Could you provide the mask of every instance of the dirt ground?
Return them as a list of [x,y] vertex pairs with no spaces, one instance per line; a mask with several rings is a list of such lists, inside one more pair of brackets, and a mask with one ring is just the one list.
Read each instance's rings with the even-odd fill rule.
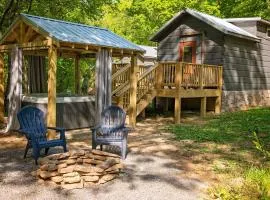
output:
[[[124,171],[119,178],[107,184],[95,187],[68,191],[62,190],[51,185],[40,183],[30,175],[31,171],[36,168],[30,154],[27,159],[23,159],[23,153],[26,142],[25,138],[19,134],[15,133],[9,134],[0,134],[0,199],[100,199],[197,199],[204,198],[204,192],[210,182],[216,181],[207,162],[211,159],[208,154],[199,154],[185,147],[192,145],[192,141],[175,141],[172,134],[166,131],[166,125],[172,123],[173,118],[162,118],[156,117],[144,120],[138,123],[136,129],[129,134],[128,140],[129,153],[124,163],[126,167]],[[68,131],[66,134],[69,149],[84,149],[91,148],[91,132],[87,129],[80,130]],[[200,119],[195,117],[191,118],[186,117],[183,122],[188,123]],[[61,149],[55,148],[48,153],[61,152]],[[106,147],[108,151],[117,152],[117,149],[109,148]]]

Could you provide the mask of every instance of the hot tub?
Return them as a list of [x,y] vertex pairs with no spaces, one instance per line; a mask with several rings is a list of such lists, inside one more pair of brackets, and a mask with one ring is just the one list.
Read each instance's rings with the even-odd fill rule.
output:
[[[74,129],[85,128],[89,127],[94,126],[95,114],[95,96],[81,96],[61,94],[57,96],[56,103],[56,123],[58,127],[63,127],[67,129]],[[32,105],[44,111],[45,115],[45,119],[46,119],[48,99],[47,94],[31,94],[29,95],[23,95],[22,100],[22,106]]]

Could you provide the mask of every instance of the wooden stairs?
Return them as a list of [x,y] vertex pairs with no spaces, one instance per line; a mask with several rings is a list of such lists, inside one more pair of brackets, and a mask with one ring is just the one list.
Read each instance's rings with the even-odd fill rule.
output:
[[[156,96],[155,83],[155,76],[157,65],[149,69],[144,71],[140,69],[140,73],[137,73],[137,88],[136,99],[137,103],[136,108],[136,116],[140,115]],[[129,113],[130,91],[130,65],[127,65],[122,68],[114,74],[113,73],[112,80],[112,101],[114,105],[118,105],[122,107],[127,113]]]

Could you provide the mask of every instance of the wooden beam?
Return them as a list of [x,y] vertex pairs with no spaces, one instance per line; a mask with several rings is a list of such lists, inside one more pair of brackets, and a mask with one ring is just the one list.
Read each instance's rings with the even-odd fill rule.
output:
[[201,103],[200,112],[201,117],[205,117],[206,115],[206,100],[207,98],[206,97],[202,97],[201,99]]
[[174,111],[175,119],[174,117],[175,124],[180,124],[181,118],[181,99],[180,97],[176,97],[175,100],[175,107]]
[[4,93],[4,54],[2,53],[0,53],[0,123],[4,123],[4,96],[5,96]]
[[159,89],[161,90],[157,90],[157,96],[160,97],[170,97],[174,98],[178,96],[179,94],[181,97],[182,98],[193,98],[210,97],[216,97],[220,95],[220,90],[216,89],[202,89],[204,90],[198,89],[182,89],[178,90],[174,89]]
[[19,39],[20,37],[19,42],[20,44],[24,43],[25,30],[25,26],[23,22],[21,22],[20,25],[20,34]]
[[81,57],[77,56],[75,58],[75,92],[76,94],[80,94],[80,77],[81,79],[80,74],[80,64],[79,66],[80,60],[80,58]]
[[35,42],[24,43],[17,45],[18,44],[2,45],[0,47],[0,52],[1,52],[8,50],[12,50],[14,47],[19,46],[17,47],[21,48],[29,50],[37,50],[37,48],[43,49],[41,48],[47,48],[49,47],[48,42],[48,40],[43,40],[45,41]]
[[29,42],[30,38],[31,36],[32,38],[33,30],[31,27],[28,27],[26,34],[24,36],[23,43]]
[[137,98],[137,72],[139,71],[138,68],[137,62],[137,58],[136,54],[134,55],[132,55],[131,60],[130,78],[130,97],[129,114],[129,125],[132,125],[130,126],[134,127],[136,126],[136,122]]
[[22,57],[22,93],[25,94],[29,94],[28,75],[28,68],[29,64],[27,59],[24,59],[24,57]]
[[[56,125],[56,83],[57,59],[57,48],[53,45],[52,44],[49,48],[48,53],[48,100],[47,125],[53,127],[57,126]],[[53,139],[55,136],[55,132],[51,131],[49,132],[48,133],[48,137],[49,139]]]

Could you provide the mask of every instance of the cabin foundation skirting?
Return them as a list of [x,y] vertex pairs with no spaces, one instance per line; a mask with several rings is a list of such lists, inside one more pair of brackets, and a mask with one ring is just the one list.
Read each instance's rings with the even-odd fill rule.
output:
[[222,112],[233,111],[242,110],[246,110],[251,107],[268,106],[270,106],[270,90],[246,90],[244,91],[223,91],[222,94]]

